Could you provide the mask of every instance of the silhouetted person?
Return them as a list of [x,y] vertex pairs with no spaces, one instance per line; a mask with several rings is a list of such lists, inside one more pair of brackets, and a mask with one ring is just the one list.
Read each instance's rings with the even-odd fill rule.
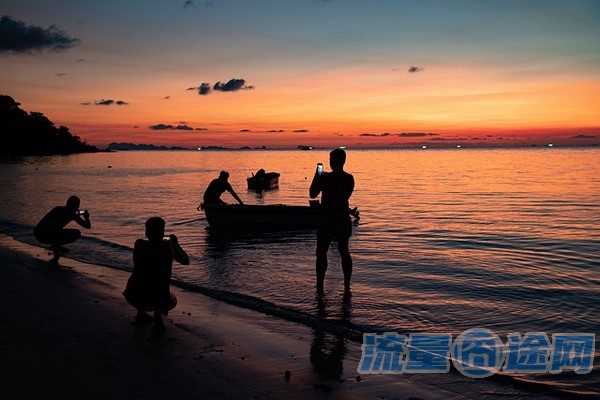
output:
[[321,205],[323,212],[322,218],[317,234],[316,265],[317,290],[322,292],[327,268],[327,252],[332,240],[336,239],[343,269],[345,290],[349,292],[352,270],[352,260],[349,250],[349,239],[352,233],[352,225],[349,213],[349,199],[354,189],[354,179],[352,175],[344,171],[343,167],[346,159],[346,151],[338,148],[330,152],[330,164],[332,171],[328,173],[324,172],[320,175],[316,172],[310,187],[310,197],[315,198],[322,192]]
[[[136,323],[140,324],[154,320],[155,327],[159,333],[165,330],[162,316],[175,307],[178,299],[170,292],[170,283],[173,260],[185,265],[189,265],[189,258],[185,251],[181,248],[175,235],[170,235],[168,240],[164,239],[165,227],[165,221],[159,217],[152,217],[145,222],[145,233],[148,240],[138,239],[135,243],[133,256],[134,268],[123,294],[128,302],[137,309]],[[150,311],[154,311],[154,319],[146,313]]]
[[45,244],[49,244],[54,255],[49,264],[58,266],[58,261],[62,252],[68,251],[61,246],[77,241],[81,236],[81,232],[77,229],[64,229],[65,226],[74,221],[81,226],[87,229],[91,229],[91,223],[88,211],[79,211],[80,203],[80,199],[76,196],[72,196],[68,198],[65,206],[56,206],[41,219],[34,229],[34,235],[38,241]]
[[230,193],[238,202],[239,204],[243,205],[243,203],[228,181],[229,175],[228,171],[221,171],[218,178],[212,180],[208,186],[204,193],[203,200],[203,205],[227,205],[220,197],[226,191]]

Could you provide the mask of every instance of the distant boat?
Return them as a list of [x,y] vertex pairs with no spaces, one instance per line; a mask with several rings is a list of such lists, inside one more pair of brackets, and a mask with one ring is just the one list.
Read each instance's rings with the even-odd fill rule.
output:
[[249,191],[250,190],[262,191],[275,189],[279,187],[278,181],[280,174],[276,172],[267,172],[263,169],[259,169],[257,173],[247,178],[247,183]]
[[306,151],[309,150],[313,150],[313,146],[307,145],[299,145],[298,144],[297,149]]

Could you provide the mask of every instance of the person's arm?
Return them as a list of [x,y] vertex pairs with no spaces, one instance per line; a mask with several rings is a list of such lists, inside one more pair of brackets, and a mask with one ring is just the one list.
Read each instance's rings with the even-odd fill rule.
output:
[[245,204],[243,202],[234,190],[231,185],[228,185],[227,191],[232,195],[237,202],[241,205]]
[[80,215],[76,214],[74,218],[74,221],[81,226],[87,229],[91,229],[91,222],[89,212],[85,211],[82,218]]
[[141,264],[142,256],[142,252],[143,240],[141,239],[137,239],[134,245],[133,258],[134,272],[138,269]]
[[313,199],[315,198],[321,193],[322,189],[322,175],[318,175],[318,174],[315,170],[315,174],[311,183],[309,191],[310,198]]
[[185,265],[189,265],[190,261],[189,262],[189,257],[186,252],[182,249],[178,242],[178,238],[174,235],[170,235],[169,238],[169,243],[170,243],[174,259],[181,264]]
[[353,176],[351,175],[349,175],[349,182],[346,193],[345,193],[347,201],[350,198],[353,192],[355,186],[355,182]]

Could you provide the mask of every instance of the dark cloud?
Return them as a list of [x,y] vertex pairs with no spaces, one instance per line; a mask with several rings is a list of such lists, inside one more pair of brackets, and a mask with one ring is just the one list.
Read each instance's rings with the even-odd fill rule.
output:
[[310,131],[307,129],[295,129],[297,130],[293,130],[292,132],[297,133],[305,133]]
[[81,63],[87,61],[83,58],[80,58],[76,60],[77,63]]
[[255,88],[253,85],[247,85],[245,79],[236,79],[234,78],[224,83],[220,81],[218,81],[213,85],[207,82],[202,82],[199,86],[189,87],[186,90],[188,91],[197,90],[199,95],[209,95],[213,91],[229,92],[233,92],[241,90],[251,90]]
[[88,106],[91,105],[91,102],[81,102],[80,105]]
[[425,69],[423,67],[417,66],[411,66],[408,68],[408,72],[411,73],[416,73],[421,72]]
[[138,129],[140,127],[136,125],[132,127],[135,129]]
[[390,133],[385,132],[383,133],[364,133],[359,135],[359,136],[364,137],[387,137],[391,135]]
[[273,130],[268,130],[265,132],[270,133],[281,133],[286,131],[282,129],[271,129]]
[[117,105],[127,105],[130,104],[126,102],[121,100],[118,100],[114,103]]
[[183,8],[196,8],[199,4],[204,7],[208,8],[214,6],[214,2],[211,0],[206,0],[198,3],[197,1],[191,0],[186,0],[183,4]]
[[61,73],[56,73],[56,76],[59,77],[64,77],[68,75],[68,73],[60,72]]
[[392,133],[384,132],[382,133],[367,133],[361,134],[358,136],[367,137],[386,137],[390,136],[405,137],[411,137],[409,138],[419,137],[435,136],[439,135],[434,133],[420,132],[410,132]]
[[437,136],[439,135],[434,133],[420,132],[404,132],[396,134],[395,133],[396,136],[403,137],[418,137],[433,136]]
[[196,131],[206,131],[209,129],[207,128],[195,128]]
[[249,129],[240,129],[239,133],[240,132],[251,132],[251,130]]
[[105,99],[99,99],[94,102],[95,105],[104,106],[116,105],[121,106],[127,105],[130,104],[126,102],[121,100]]
[[584,139],[582,140],[590,139],[594,139],[598,137],[599,136],[590,135],[581,134],[571,137],[573,139]]
[[195,129],[185,124],[181,124],[175,125],[159,123],[160,124],[151,125],[149,128],[152,130],[178,130],[191,131]]
[[254,89],[254,86],[247,86],[245,79],[236,79],[234,78],[225,83],[219,81],[214,84],[213,90],[227,92],[242,90]]
[[168,100],[170,99],[170,96],[164,96],[163,99]]
[[64,31],[53,25],[46,28],[33,25],[28,25],[22,21],[16,20],[9,16],[2,16],[0,19],[0,52],[23,53],[46,50],[59,51],[70,48],[78,44],[80,40],[68,36]]
[[208,95],[211,91],[211,87],[209,83],[207,83],[203,82],[198,88],[197,87],[199,95]]

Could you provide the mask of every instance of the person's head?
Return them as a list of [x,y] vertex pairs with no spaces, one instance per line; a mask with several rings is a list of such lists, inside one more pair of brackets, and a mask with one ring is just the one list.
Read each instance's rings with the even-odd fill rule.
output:
[[76,196],[73,195],[68,198],[66,204],[66,208],[70,211],[74,212],[78,210],[80,206],[80,199]]
[[333,171],[339,171],[343,170],[343,168],[346,158],[346,153],[343,149],[339,148],[337,148],[330,152],[330,165]]
[[218,179],[222,181],[227,181],[229,177],[229,173],[226,171],[224,170],[220,172]]
[[145,226],[145,232],[146,236],[149,240],[153,242],[160,241],[163,239],[165,230],[165,221],[160,217],[151,217],[146,221]]

